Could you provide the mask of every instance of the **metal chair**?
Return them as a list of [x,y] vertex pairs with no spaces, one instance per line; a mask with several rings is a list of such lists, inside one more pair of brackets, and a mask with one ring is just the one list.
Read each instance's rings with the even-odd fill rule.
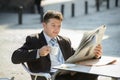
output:
[[26,64],[27,63],[21,63],[23,67],[25,70],[26,71],[31,75],[34,75],[35,76],[34,80],[36,80],[38,76],[45,77],[46,79],[47,80],[51,80],[51,75],[48,73],[42,73],[44,72],[37,73],[31,72]]

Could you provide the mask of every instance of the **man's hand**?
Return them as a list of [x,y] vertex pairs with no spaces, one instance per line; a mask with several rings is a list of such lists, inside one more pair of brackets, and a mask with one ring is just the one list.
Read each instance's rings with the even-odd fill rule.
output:
[[100,58],[102,55],[102,48],[101,44],[98,44],[95,48],[94,50],[95,58]]
[[42,46],[44,47],[40,48],[39,53],[40,56],[47,56],[50,52],[50,46]]

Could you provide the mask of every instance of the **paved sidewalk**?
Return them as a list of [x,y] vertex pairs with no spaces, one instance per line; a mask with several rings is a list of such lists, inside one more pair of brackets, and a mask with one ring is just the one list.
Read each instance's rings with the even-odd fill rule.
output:
[[[37,14],[23,14],[23,23],[22,25],[18,25],[18,16],[17,14],[9,13],[4,14],[0,13],[0,52],[1,50],[0,57],[0,78],[6,77],[8,78],[15,77],[15,80],[30,80],[30,77],[28,73],[26,73],[20,64],[16,65],[14,65],[11,61],[11,56],[14,50],[20,47],[25,41],[25,37],[29,34],[31,34],[39,32],[42,30],[42,26],[39,21],[40,16]],[[120,7],[111,7],[111,9],[107,10],[105,9],[98,12],[91,11],[91,13],[87,15],[77,13],[75,14],[80,14],[73,18],[66,16],[63,22],[62,29],[60,33],[62,35],[66,36],[70,38],[72,42],[72,46],[76,49],[82,37],[82,33],[87,30],[91,30],[96,28],[101,25],[104,24],[107,26],[107,30],[106,30],[103,42],[102,41],[103,47],[103,55],[115,56],[120,57],[120,42],[119,44],[120,38],[120,13]],[[99,77],[99,80],[111,80],[111,78],[107,77]],[[74,0],[77,1],[79,2],[79,0]],[[77,3],[76,1],[75,3]],[[91,4],[93,4],[92,2]],[[92,9],[93,11],[93,8]]]

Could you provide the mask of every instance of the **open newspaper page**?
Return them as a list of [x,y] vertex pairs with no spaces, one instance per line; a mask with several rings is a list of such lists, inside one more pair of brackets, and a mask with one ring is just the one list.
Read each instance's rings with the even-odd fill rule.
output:
[[[97,29],[85,32],[81,41],[81,42],[75,52],[74,55],[73,55],[69,58],[67,59],[65,63],[68,64],[73,64],[79,61],[88,60],[86,59],[91,59],[95,56],[94,51],[94,47],[95,49],[96,45],[101,44],[102,39],[105,31],[106,29],[105,25],[103,25],[97,28]],[[55,77],[62,74],[69,73],[69,71],[59,70],[54,74],[54,75],[52,79],[53,80],[55,79]]]
[[98,28],[94,30],[90,31],[84,33],[82,40],[75,52],[75,54],[66,60],[66,63],[76,63],[76,62],[84,60],[93,58],[95,56],[94,51],[94,50],[96,46],[96,45],[101,44],[102,39],[105,31],[106,29],[107,28],[103,25]]

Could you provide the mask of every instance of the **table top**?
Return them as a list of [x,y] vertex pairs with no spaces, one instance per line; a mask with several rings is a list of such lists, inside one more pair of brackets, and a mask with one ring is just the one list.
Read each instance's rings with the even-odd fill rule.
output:
[[[63,64],[59,66],[55,66],[54,68],[62,70],[73,71],[86,73],[91,74],[96,74],[97,75],[111,77],[116,78],[120,78],[120,58],[116,57],[114,57],[102,56],[102,58],[98,60],[99,59],[94,60],[96,59],[92,60],[88,60],[88,63],[87,60],[84,64],[84,62],[82,62],[78,64],[66,64],[68,63],[64,64]],[[112,61],[116,61],[112,64],[109,64],[111,63],[108,63]]]

